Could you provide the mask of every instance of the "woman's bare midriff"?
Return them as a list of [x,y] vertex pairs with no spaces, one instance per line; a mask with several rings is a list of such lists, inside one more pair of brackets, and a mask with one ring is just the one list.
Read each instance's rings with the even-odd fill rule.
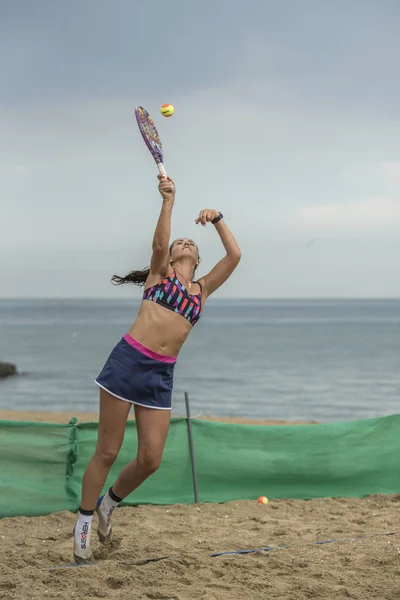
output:
[[153,351],[166,356],[177,356],[181,348],[193,326],[184,317],[153,302],[144,299],[141,304],[137,318],[128,333],[140,343]]

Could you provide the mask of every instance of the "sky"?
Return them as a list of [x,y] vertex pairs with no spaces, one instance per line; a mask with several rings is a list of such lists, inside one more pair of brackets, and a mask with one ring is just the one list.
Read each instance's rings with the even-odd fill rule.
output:
[[[400,3],[396,0],[257,0],[192,3],[178,0],[138,3],[127,0],[94,0],[59,2],[52,0],[3,0],[0,9],[0,298],[66,297],[140,298],[140,288],[111,286],[110,276],[149,265],[152,237],[161,205],[157,185],[157,169],[139,134],[134,117],[134,106],[143,105],[154,117],[164,145],[166,169],[178,186],[172,224],[172,238],[189,237],[197,241],[202,259],[198,274],[204,275],[225,253],[214,227],[195,226],[195,219],[202,208],[220,209],[242,248],[242,261],[230,280],[215,294],[220,298],[400,298],[399,260],[400,256]],[[175,115],[168,120],[158,111],[163,102],[175,105]]]

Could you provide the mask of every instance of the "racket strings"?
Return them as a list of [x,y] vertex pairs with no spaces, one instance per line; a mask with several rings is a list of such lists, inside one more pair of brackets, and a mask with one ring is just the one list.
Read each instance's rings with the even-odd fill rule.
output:
[[156,127],[152,118],[146,110],[142,107],[137,107],[136,114],[137,122],[143,138],[157,164],[163,163],[163,147]]

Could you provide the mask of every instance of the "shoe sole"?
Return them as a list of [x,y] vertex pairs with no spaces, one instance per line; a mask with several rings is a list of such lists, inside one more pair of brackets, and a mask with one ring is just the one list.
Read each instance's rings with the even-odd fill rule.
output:
[[[108,534],[104,535],[98,528],[97,530],[98,538],[101,544],[107,544],[112,538],[112,527],[110,530]],[[97,502],[95,511],[99,517],[99,507],[104,496],[100,496]]]
[[83,565],[84,564],[90,564],[94,562],[93,555],[92,553],[89,558],[85,559],[84,558],[77,556],[74,552],[73,557],[74,555],[75,564]]

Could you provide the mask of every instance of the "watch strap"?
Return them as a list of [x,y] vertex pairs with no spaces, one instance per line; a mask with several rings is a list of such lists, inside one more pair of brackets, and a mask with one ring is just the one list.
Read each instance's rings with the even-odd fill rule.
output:
[[212,224],[216,224],[218,222],[223,218],[223,215],[220,211],[218,215],[218,216],[214,218],[211,222]]

